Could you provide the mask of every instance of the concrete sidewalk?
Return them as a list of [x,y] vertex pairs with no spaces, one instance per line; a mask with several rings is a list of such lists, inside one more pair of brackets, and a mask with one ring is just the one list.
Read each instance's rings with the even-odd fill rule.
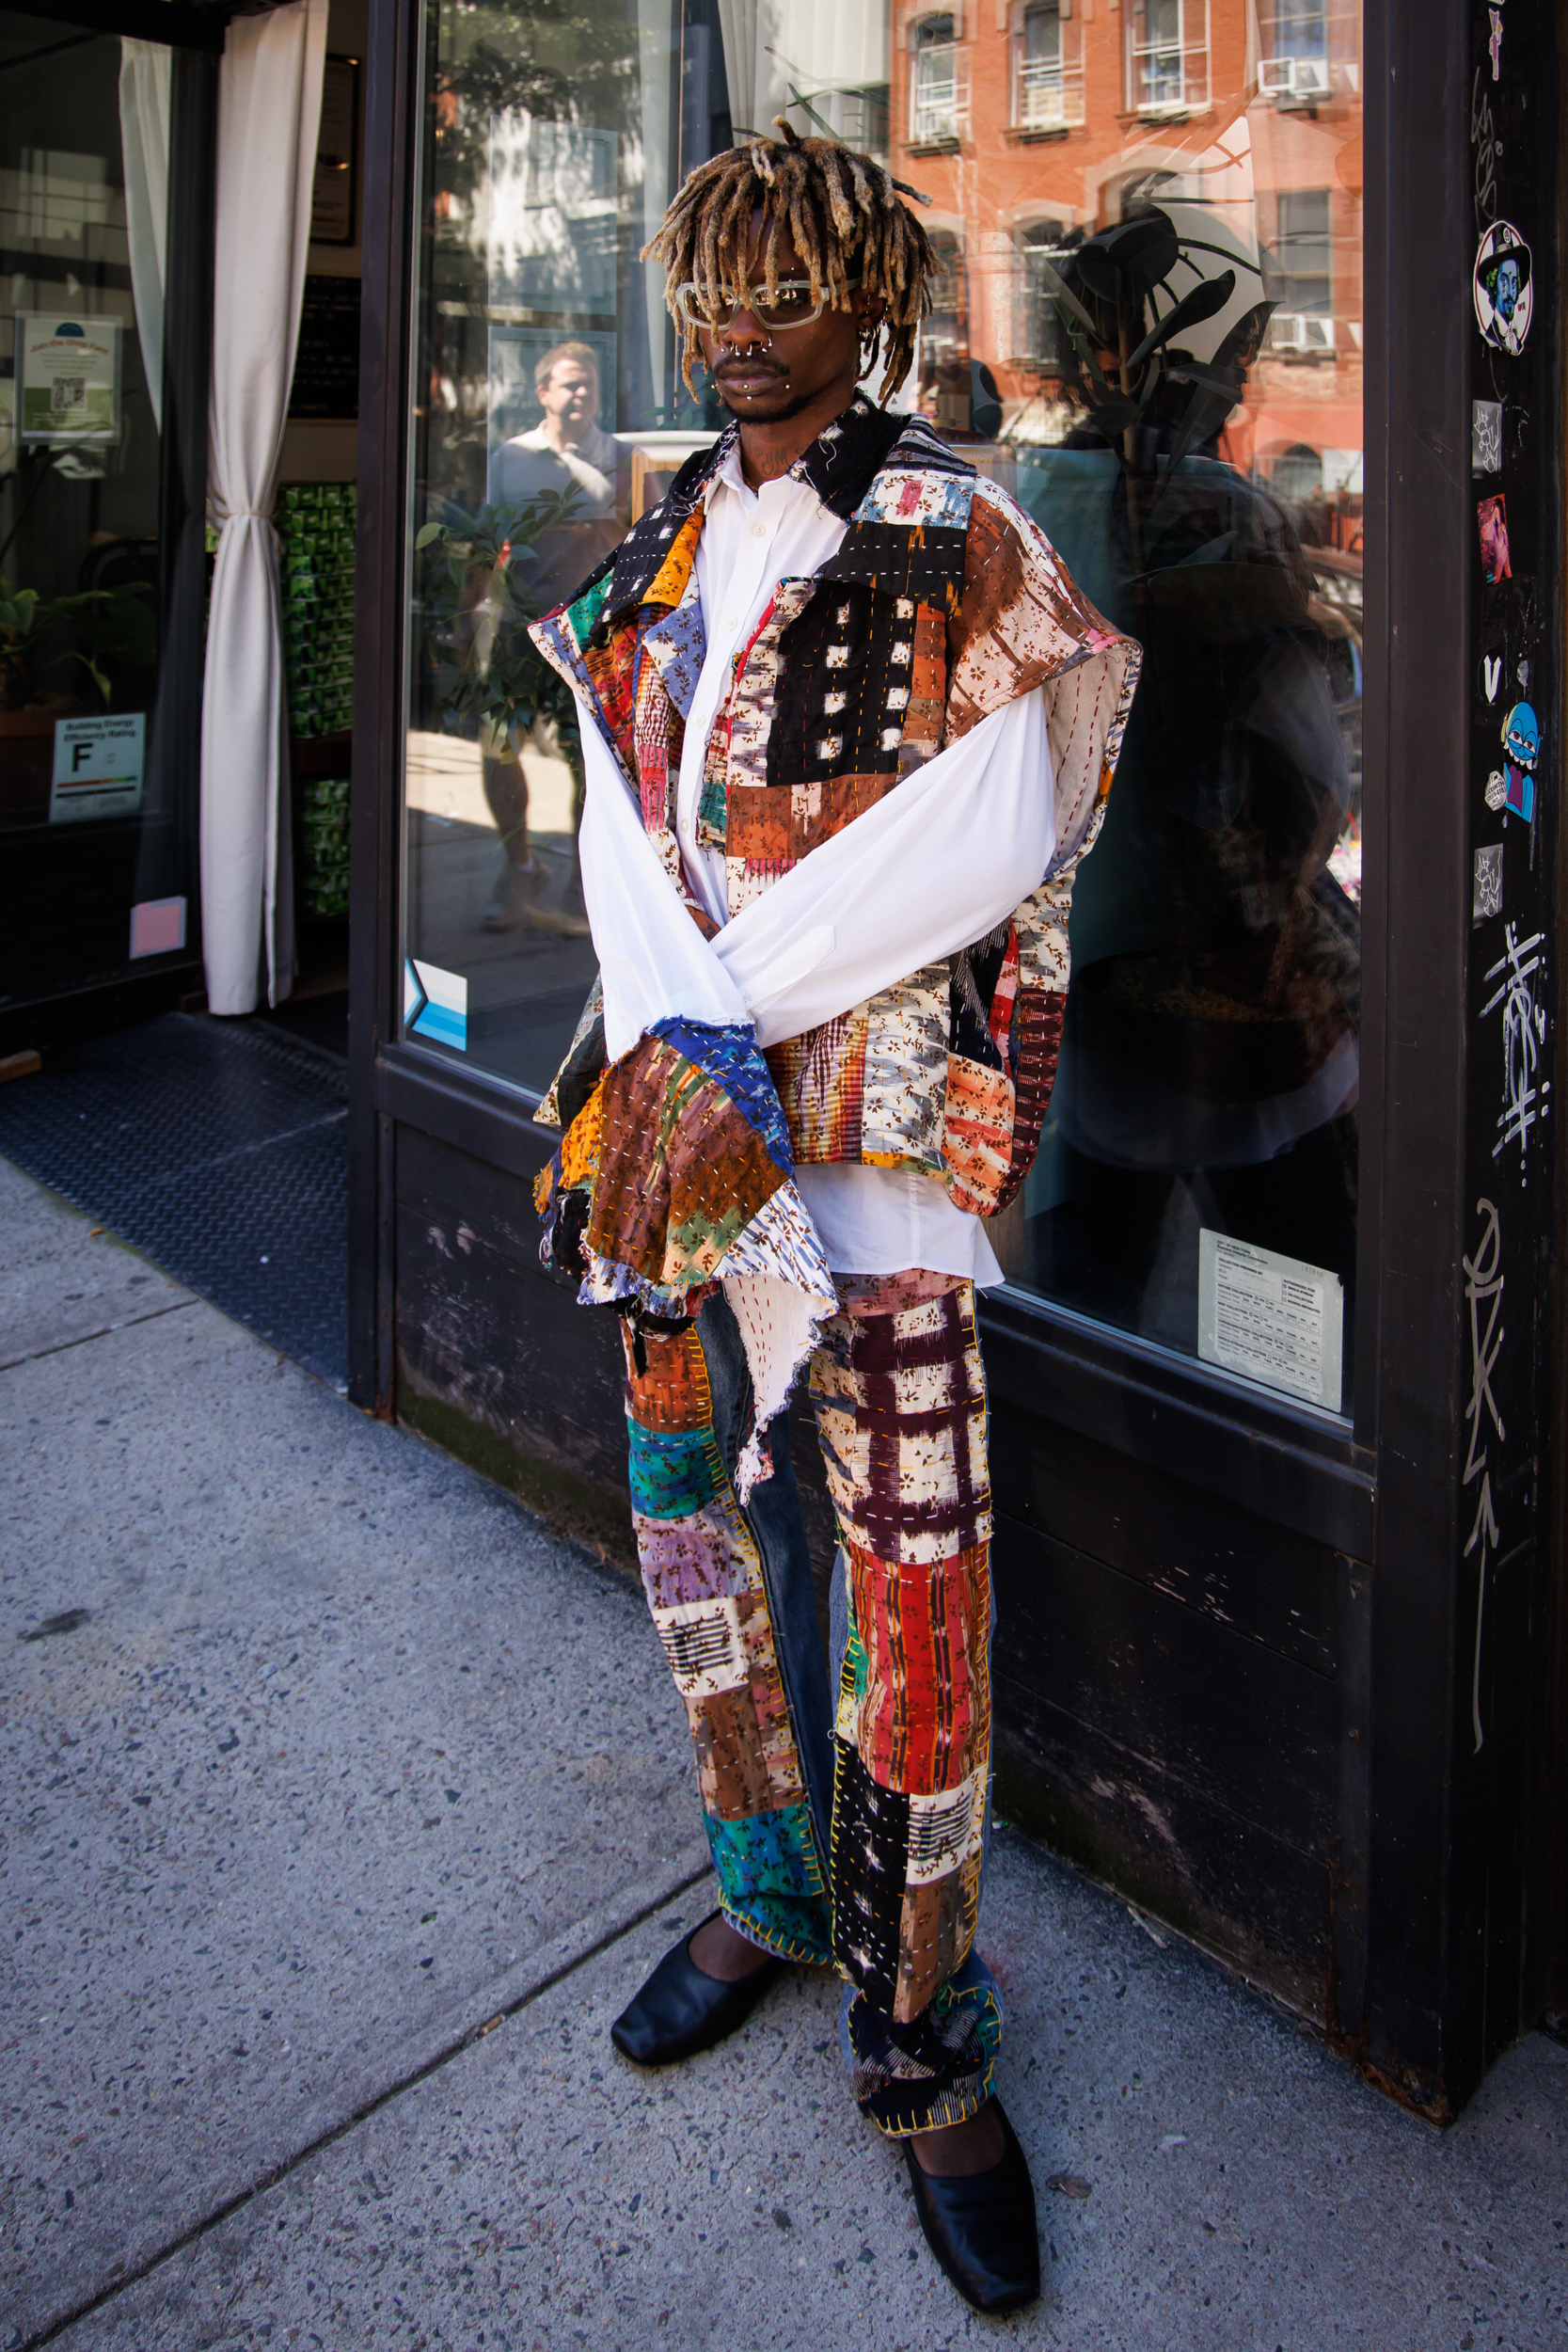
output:
[[8,1490],[0,1573],[0,2036],[4,2133],[0,2347],[924,2347],[990,2338],[1102,2352],[1296,2352],[1375,2343],[1381,2352],[1568,2348],[1568,2053],[1536,2036],[1511,2055],[1446,2137],[1386,2104],[1307,2035],[1016,1835],[999,1834],[980,1939],[1010,2003],[1001,2088],[1037,2170],[1050,2284],[1040,2310],[1006,2324],[969,2315],[926,2256],[897,2160],[849,2107],[825,1977],[790,1977],[727,2047],[666,2075],[641,2075],[614,2056],[605,2027],[655,1956],[711,1906],[679,1708],[636,1591],[419,1439],[380,1426],[0,1163],[0,1409]]

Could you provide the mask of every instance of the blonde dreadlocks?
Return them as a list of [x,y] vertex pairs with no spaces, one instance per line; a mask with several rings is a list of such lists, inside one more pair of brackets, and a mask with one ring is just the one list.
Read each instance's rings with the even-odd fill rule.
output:
[[[932,307],[930,281],[939,262],[924,229],[899,196],[917,196],[870,157],[821,137],[800,139],[782,116],[778,141],[759,136],[714,157],[688,177],[641,256],[665,264],[667,304],[679,321],[673,297],[678,285],[695,280],[705,302],[717,310],[724,294],[749,296],[748,254],[753,211],[762,211],[763,294],[777,298],[779,245],[787,235],[810,278],[813,298],[847,311],[852,303],[848,279],[858,267],[862,289],[876,306],[862,331],[863,372],[875,362],[883,332],[888,336],[879,395],[884,404],[911,371],[916,327]],[[682,373],[695,398],[692,370],[702,356],[697,328],[683,321]]]

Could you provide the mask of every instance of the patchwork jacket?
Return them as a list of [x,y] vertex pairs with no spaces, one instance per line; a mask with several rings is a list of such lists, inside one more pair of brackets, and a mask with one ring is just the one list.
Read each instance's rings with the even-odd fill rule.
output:
[[[1079,593],[1035,520],[916,418],[879,411],[860,394],[795,468],[848,527],[840,548],[815,576],[782,580],[751,641],[734,657],[732,689],[710,735],[699,816],[700,838],[724,854],[731,916],[982,719],[1036,687],[1044,687],[1054,781],[1056,850],[1040,885],[991,937],[923,969],[821,1027],[767,1050],[796,1163],[852,1162],[925,1173],[942,1182],[963,1209],[991,1215],[1014,1199],[1033,1161],[1055,1072],[1069,975],[1068,922],[1074,871],[1097,835],[1142,657]],[[675,801],[686,724],[706,645],[694,566],[708,487],[737,430],[733,424],[713,449],[686,462],[670,491],[568,602],[532,627],[536,644],[575,691],[639,795],[645,830],[700,926],[713,928],[690,898],[676,841]],[[603,1075],[606,1048],[596,990],[538,1120],[569,1126]]]

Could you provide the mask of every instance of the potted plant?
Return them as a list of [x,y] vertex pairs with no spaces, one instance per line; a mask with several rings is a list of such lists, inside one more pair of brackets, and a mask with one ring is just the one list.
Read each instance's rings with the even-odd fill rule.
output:
[[[44,598],[38,590],[19,588],[0,575],[0,812],[16,818],[47,813],[53,772],[53,741],[55,720],[79,714],[98,698],[106,711],[113,696],[107,664],[150,667],[156,657],[156,624],[145,582]],[[45,687],[47,675],[71,662],[82,665],[91,679],[94,696]],[[73,639],[50,651],[50,639],[68,630]]]

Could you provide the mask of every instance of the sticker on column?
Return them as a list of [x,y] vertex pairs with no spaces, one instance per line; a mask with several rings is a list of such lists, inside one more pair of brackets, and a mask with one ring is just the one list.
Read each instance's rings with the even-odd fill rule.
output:
[[1502,740],[1505,756],[1503,804],[1507,810],[1533,823],[1535,794],[1534,773],[1540,757],[1540,730],[1533,707],[1527,702],[1519,702],[1511,708],[1503,723]]
[[404,1023],[408,1035],[440,1043],[459,1052],[467,1052],[467,979],[418,959],[404,959]]
[[1472,915],[1472,925],[1477,926],[1502,912],[1504,847],[1501,843],[1479,848],[1475,850]]
[[1343,1292],[1339,1277],[1332,1271],[1200,1228],[1198,1354],[1202,1359],[1332,1412],[1340,1411],[1342,1377]]
[[1516,357],[1528,342],[1533,305],[1530,247],[1511,222],[1499,221],[1493,223],[1481,238],[1474,267],[1473,285],[1476,316],[1483,338],[1490,345]]
[[1503,461],[1502,439],[1502,403],[1476,399],[1472,404],[1472,473],[1477,476],[1500,472]]
[[1509,535],[1505,497],[1498,494],[1478,501],[1477,509],[1478,528],[1485,580],[1488,585],[1512,578]]
[[135,814],[141,806],[145,754],[145,713],[108,715],[56,720],[55,727],[53,778],[49,821],[55,823]]

